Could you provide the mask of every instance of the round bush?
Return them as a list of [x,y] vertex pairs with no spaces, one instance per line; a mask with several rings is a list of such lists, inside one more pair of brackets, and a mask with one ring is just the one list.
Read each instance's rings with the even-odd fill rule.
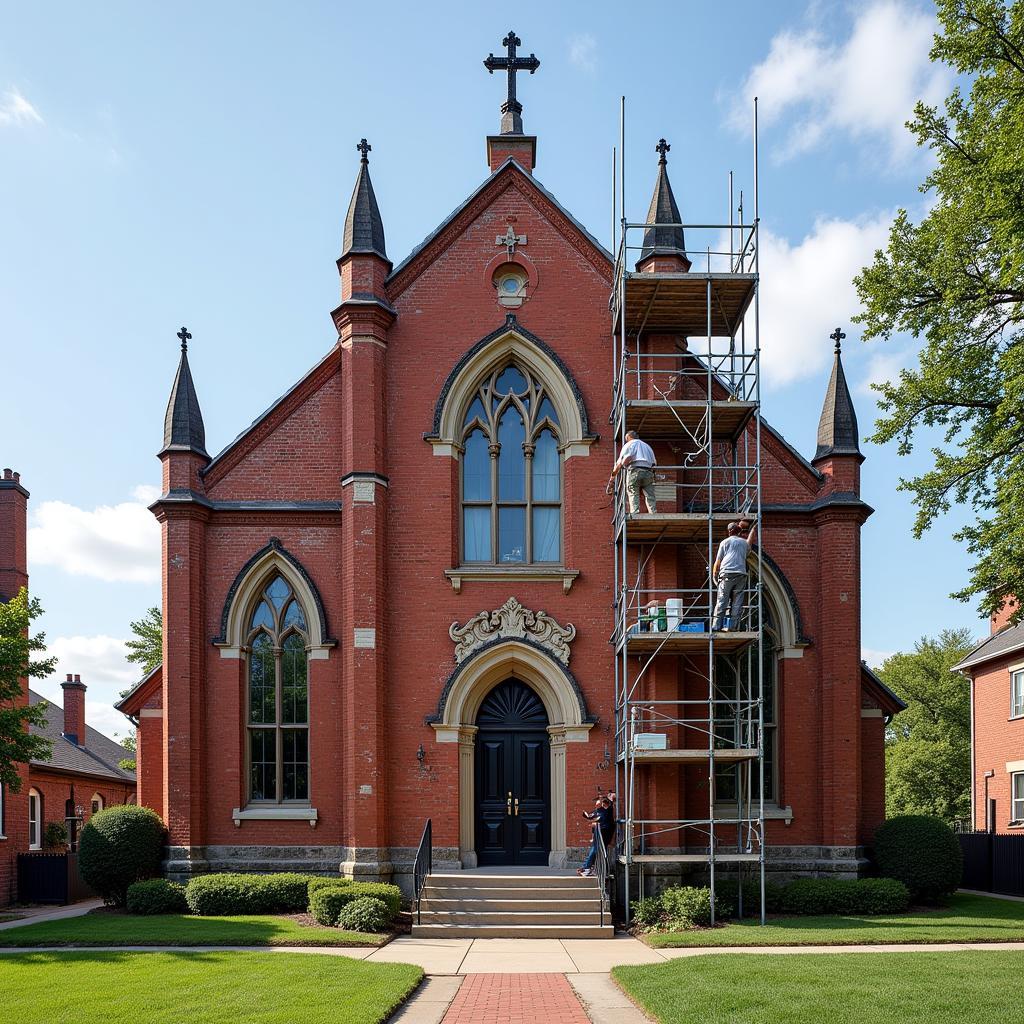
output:
[[143,915],[168,914],[180,914],[188,910],[185,898],[185,886],[163,879],[151,879],[133,883],[128,887],[126,904],[129,913]]
[[134,805],[123,805],[102,810],[93,815],[82,830],[79,845],[79,866],[82,878],[106,903],[121,907],[126,903],[128,887],[133,883],[159,874],[165,839],[165,829],[162,821],[151,809]]
[[314,876],[309,879],[307,887],[308,896],[312,896],[314,892],[324,888],[336,888],[353,884],[353,880],[336,876]]
[[353,885],[340,885],[332,887],[320,887],[313,892],[309,899],[308,911],[317,923],[326,926],[336,926],[341,910],[348,904],[361,897],[357,894],[352,892]]
[[685,930],[696,927],[705,927],[711,925],[711,893],[709,888],[703,887],[680,886],[668,888],[661,893],[660,899],[664,912],[665,922],[668,927]]
[[381,932],[386,930],[391,922],[392,916],[386,905],[378,897],[362,896],[343,906],[338,915],[337,922],[338,927],[345,930],[360,932]]
[[634,922],[643,927],[653,927],[657,925],[663,916],[664,911],[659,897],[649,897],[631,903],[631,910]]
[[907,887],[912,898],[926,902],[937,902],[950,894],[959,886],[962,876],[962,855],[959,843],[949,827],[940,819],[925,815],[904,815],[889,819],[878,828],[874,842],[874,858],[881,875],[900,881]]
[[866,915],[878,915],[902,913],[908,909],[910,902],[910,893],[906,886],[898,880],[889,878],[864,878],[857,882],[859,913]]

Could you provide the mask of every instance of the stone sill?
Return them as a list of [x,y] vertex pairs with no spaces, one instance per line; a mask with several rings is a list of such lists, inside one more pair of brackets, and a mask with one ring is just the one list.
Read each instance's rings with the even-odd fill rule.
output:
[[315,828],[318,818],[318,812],[316,808],[304,806],[270,805],[264,806],[252,805],[245,808],[234,808],[232,814],[232,818],[236,828],[241,826],[242,821],[308,821],[311,828]]
[[573,583],[580,574],[578,570],[571,570],[558,567],[530,566],[515,567],[493,566],[470,566],[446,570],[445,575],[449,580],[455,592],[460,593],[464,582],[561,582],[565,593],[569,593]]

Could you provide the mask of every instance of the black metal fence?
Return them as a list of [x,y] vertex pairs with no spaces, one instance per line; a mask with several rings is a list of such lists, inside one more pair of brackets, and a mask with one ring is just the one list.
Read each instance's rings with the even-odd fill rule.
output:
[[1024,896],[1024,835],[1002,835],[986,832],[958,834],[964,861],[962,887],[971,889],[1008,895]]
[[77,853],[33,853],[18,854],[18,901],[22,903],[56,904],[64,905],[96,894],[83,882],[79,874]]

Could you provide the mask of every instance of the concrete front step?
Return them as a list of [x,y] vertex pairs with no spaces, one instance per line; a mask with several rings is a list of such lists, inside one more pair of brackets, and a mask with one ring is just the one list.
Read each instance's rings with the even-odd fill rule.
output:
[[582,912],[599,912],[601,908],[601,901],[596,895],[575,899],[547,899],[481,898],[468,894],[464,896],[454,894],[438,896],[431,893],[422,897],[420,910],[425,913],[429,911],[448,912],[456,911],[481,912],[489,911],[526,912],[536,911],[577,913]]
[[427,880],[428,884],[443,885],[457,885],[461,887],[471,887],[475,886],[488,887],[537,889],[546,888],[587,888],[594,889],[598,886],[595,878],[572,875],[515,875],[481,874],[470,871],[463,872],[430,874]]
[[614,937],[614,930],[610,922],[603,927],[597,925],[541,924],[500,925],[440,924],[424,924],[412,925],[412,937],[417,938],[553,938],[602,939]]
[[549,888],[533,891],[516,888],[510,888],[444,885],[440,886],[428,882],[423,889],[422,899],[470,899],[494,901],[507,900],[537,900],[563,902],[585,901],[599,898],[597,887],[564,889],[560,888]]
[[482,912],[450,911],[434,911],[420,910],[420,924],[445,925],[467,925],[487,927],[509,925],[601,925],[601,909],[581,912],[545,911],[498,911],[489,909]]

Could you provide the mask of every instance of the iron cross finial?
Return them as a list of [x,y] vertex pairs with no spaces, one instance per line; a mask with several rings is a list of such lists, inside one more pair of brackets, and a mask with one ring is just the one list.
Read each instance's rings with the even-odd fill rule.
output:
[[835,344],[835,354],[840,354],[841,350],[841,341],[846,338],[846,334],[841,331],[840,327],[837,326],[834,332],[829,336],[831,340],[834,340]]
[[372,150],[372,146],[367,142],[366,138],[362,138],[356,147],[361,154],[361,163],[368,163],[368,152]]
[[660,138],[655,148],[659,155],[659,165],[667,163],[666,155],[668,151],[670,151],[671,147],[664,138]]
[[187,342],[193,337],[189,331],[183,326],[176,335],[180,339],[182,352],[187,352]]
[[488,71],[493,74],[497,70],[505,70],[507,74],[507,97],[501,108],[502,114],[501,128],[502,134],[521,134],[523,130],[521,115],[522,107],[516,96],[516,72],[528,70],[531,75],[540,67],[540,61],[531,53],[529,57],[521,57],[517,55],[517,48],[521,43],[521,39],[511,29],[501,42],[508,54],[503,57],[495,57],[492,52],[483,62]]

